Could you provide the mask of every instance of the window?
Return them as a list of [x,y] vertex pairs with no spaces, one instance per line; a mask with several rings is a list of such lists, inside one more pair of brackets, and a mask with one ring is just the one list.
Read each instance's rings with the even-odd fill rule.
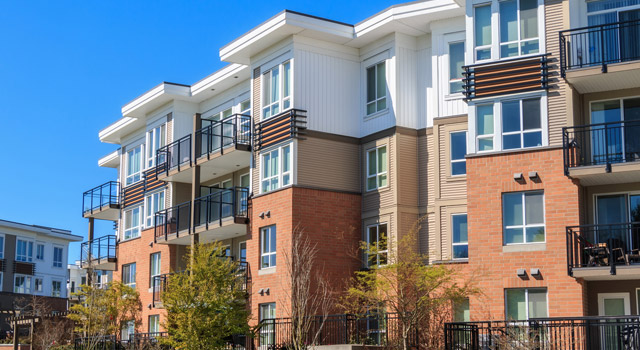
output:
[[544,194],[540,191],[533,191],[529,192],[523,192],[507,193],[503,194],[504,243],[509,244],[545,242],[544,200]]
[[43,278],[36,277],[34,280],[34,292],[37,293],[42,293],[43,291]]
[[123,265],[122,269],[122,283],[133,288],[137,287],[136,286],[136,265],[137,264],[133,263],[131,264]]
[[60,269],[63,265],[63,248],[61,247],[54,247],[53,252],[53,266],[56,267],[60,267]]
[[142,149],[143,145],[140,145],[132,149],[127,152],[127,157],[126,180],[126,186],[137,182],[141,180],[142,162]]
[[32,262],[33,254],[33,247],[34,243],[32,241],[28,241],[20,239],[17,239],[16,248],[16,261],[27,262]]
[[456,303],[454,307],[454,317],[453,321],[456,322],[470,322],[470,311],[469,300],[470,299],[466,298],[465,299],[461,301]]
[[159,315],[150,315],[148,321],[149,319],[148,326],[149,324],[148,332],[151,333],[159,333],[160,330],[159,329],[160,324],[159,323]]
[[540,98],[518,100],[502,102],[502,125],[503,131],[502,135],[503,149],[515,149],[542,146],[542,131],[541,127]]
[[39,260],[44,260],[44,255],[45,245],[41,243],[38,243],[36,246],[36,259]]
[[81,279],[81,285],[86,285],[87,280],[86,277],[87,276],[82,276]]
[[271,69],[263,74],[262,85],[263,86],[262,107],[263,114],[262,119],[267,119],[291,107],[291,88],[292,84],[291,69],[291,62],[287,61]]
[[0,235],[0,259],[3,259],[4,257],[4,235]]
[[261,164],[262,168],[261,189],[263,193],[277,189],[291,184],[292,162],[291,145],[286,145],[262,154],[262,159]]
[[366,115],[370,115],[385,110],[387,107],[387,95],[386,72],[386,61],[382,61],[372,66],[366,68]]
[[242,262],[246,262],[246,256],[247,252],[246,241],[244,241],[239,243],[239,261]]
[[260,245],[261,243],[261,268],[268,268],[276,266],[276,225],[261,228]]
[[154,226],[154,218],[156,213],[165,209],[165,190],[147,195],[145,202],[145,207],[146,227],[150,227]]
[[62,283],[59,281],[52,281],[52,287],[51,296],[54,297],[61,297],[61,287]]
[[381,146],[367,151],[367,191],[373,190],[387,186],[387,146]]
[[141,225],[141,217],[140,219],[142,207],[138,205],[138,207],[132,209],[125,212],[124,219],[125,219],[124,236],[124,240],[130,239],[134,238],[139,237],[140,233]]
[[512,57],[522,55],[535,54],[539,52],[537,9],[537,0],[508,0],[499,2],[500,34],[500,58]]
[[131,337],[135,334],[135,323],[134,319],[129,321],[125,322],[122,329],[121,339],[127,341],[129,341]]
[[475,46],[475,60],[478,61],[491,59],[492,30],[491,29],[491,5],[484,5],[482,6],[478,6],[474,8],[474,14]]
[[489,151],[493,150],[494,126],[494,120],[493,105],[480,105],[476,107],[477,123],[477,147],[478,151]]
[[32,281],[32,277],[30,276],[20,275],[16,274],[14,277],[14,293],[26,294],[30,294],[32,285],[31,286]]
[[461,132],[454,132],[450,133],[450,137],[451,169],[451,175],[453,176],[466,174],[466,161],[465,156],[467,152],[466,145],[467,134],[466,130]]
[[[151,167],[155,165],[155,161],[157,150],[165,146],[166,144],[166,123],[152,129],[147,132],[147,168]],[[163,157],[159,162],[160,164],[164,163]]]
[[505,289],[506,318],[509,320],[527,320],[531,318],[544,318],[548,317],[547,306],[547,290],[543,288],[538,288],[534,289]]
[[385,265],[388,261],[388,232],[386,223],[382,223],[367,227],[367,243],[370,248],[374,250],[367,253],[367,265],[372,266]]
[[161,253],[159,252],[151,254],[150,275],[150,288],[151,288],[155,287],[155,283],[160,281],[154,278],[162,273],[161,272]]
[[460,93],[463,91],[463,73],[463,68],[465,59],[464,54],[464,41],[460,42],[452,42],[448,44],[449,56],[449,94]]
[[[260,328],[260,345],[271,345],[275,343],[275,333],[274,324],[270,323]],[[276,319],[276,304],[274,303],[259,304],[259,320],[262,321],[266,319]]]
[[72,294],[75,293],[75,289],[76,283],[75,281],[71,281],[70,291]]
[[452,243],[453,259],[464,259],[468,258],[468,247],[467,224],[467,214],[456,214],[451,216],[452,222]]

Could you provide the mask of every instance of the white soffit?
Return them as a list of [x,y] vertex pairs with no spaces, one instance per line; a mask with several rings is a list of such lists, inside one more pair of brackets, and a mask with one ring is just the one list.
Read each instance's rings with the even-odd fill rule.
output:
[[118,167],[120,163],[119,150],[117,150],[112,152],[98,160],[98,165],[101,167],[117,168]]

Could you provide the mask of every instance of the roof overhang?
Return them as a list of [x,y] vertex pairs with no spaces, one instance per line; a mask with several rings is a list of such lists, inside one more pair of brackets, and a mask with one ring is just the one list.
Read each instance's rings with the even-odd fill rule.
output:
[[163,82],[122,107],[122,113],[123,117],[141,118],[145,117],[147,113],[152,111],[174,99],[187,99],[190,95],[190,87],[191,86],[173,83]]
[[117,168],[120,164],[119,150],[116,150],[98,160],[98,165],[101,167]]
[[47,235],[52,237],[74,242],[82,241],[84,237],[80,236],[71,234],[71,231],[49,227],[42,226],[36,225],[32,225],[15,222],[4,220],[0,220],[0,226],[5,227],[27,231],[35,233]]

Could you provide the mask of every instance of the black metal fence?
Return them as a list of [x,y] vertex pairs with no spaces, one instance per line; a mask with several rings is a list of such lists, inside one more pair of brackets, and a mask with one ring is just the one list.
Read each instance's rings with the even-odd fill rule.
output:
[[191,231],[191,202],[189,201],[155,213],[154,222],[155,223],[154,230],[154,236],[156,240],[160,238],[167,239],[169,235],[176,235],[176,239],[181,233],[185,232],[190,235]]
[[627,121],[613,122],[563,128],[563,144],[565,172],[574,167],[598,165],[606,165],[608,172],[612,169],[610,164],[640,161],[640,120],[636,121]]
[[445,350],[517,349],[592,350],[623,350],[640,349],[640,316],[621,316],[619,317],[590,317],[533,319],[525,321],[497,321],[450,323],[445,324]]
[[117,255],[117,237],[114,235],[108,235],[106,236],[100,237],[91,241],[83,242],[81,245],[81,257],[80,261],[83,266],[89,266],[96,263],[109,262],[115,262]]
[[233,187],[226,189],[216,188],[212,189],[213,193],[194,199],[194,227],[203,226],[208,229],[210,224],[216,224],[221,225],[224,220],[228,218],[248,218],[248,201],[249,189],[242,187]]
[[168,174],[171,170],[176,169],[179,171],[183,168],[192,166],[192,146],[191,133],[163,147],[159,148],[156,152],[156,173],[159,174],[164,173]]
[[616,266],[640,263],[640,222],[632,222],[630,223],[594,225],[586,225],[567,227],[566,231],[567,239],[567,251],[568,271],[569,275],[573,275],[573,269],[577,268],[596,267],[609,267],[611,276],[616,274]]
[[247,146],[247,151],[251,144],[251,137],[252,121],[250,115],[235,114],[222,120],[217,121],[209,120],[202,120],[203,125],[208,124],[195,132],[196,143],[198,146],[196,150],[196,158],[216,152],[223,152],[226,147],[234,145],[236,146],[241,145]]
[[640,20],[631,20],[567,30],[559,32],[560,45],[561,75],[565,76],[567,70],[588,67],[601,66],[603,73],[607,71],[608,64],[630,61],[640,59]]
[[120,204],[120,183],[116,181],[110,181],[108,182],[96,187],[83,193],[83,215],[88,214],[92,214],[96,211],[102,210],[104,206],[118,208]]

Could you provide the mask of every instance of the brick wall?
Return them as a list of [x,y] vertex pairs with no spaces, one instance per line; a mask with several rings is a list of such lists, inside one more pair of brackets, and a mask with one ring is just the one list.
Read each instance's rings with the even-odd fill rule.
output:
[[[549,317],[570,316],[581,316],[586,314],[586,296],[583,285],[567,275],[565,226],[580,224],[579,186],[563,174],[562,149],[546,149],[515,153],[467,158],[468,211],[469,269],[478,274],[477,282],[484,295],[471,300],[471,316],[475,319],[505,319],[504,288],[547,287]],[[538,251],[503,252],[502,203],[502,192],[544,190],[545,197],[546,249]],[[515,275],[518,268],[525,268],[529,274],[530,268],[540,268],[542,275],[539,279],[529,275],[525,280]],[[513,178],[513,173],[523,173],[525,181],[519,184]],[[527,176],[530,171],[538,171],[539,181],[533,181]]]

